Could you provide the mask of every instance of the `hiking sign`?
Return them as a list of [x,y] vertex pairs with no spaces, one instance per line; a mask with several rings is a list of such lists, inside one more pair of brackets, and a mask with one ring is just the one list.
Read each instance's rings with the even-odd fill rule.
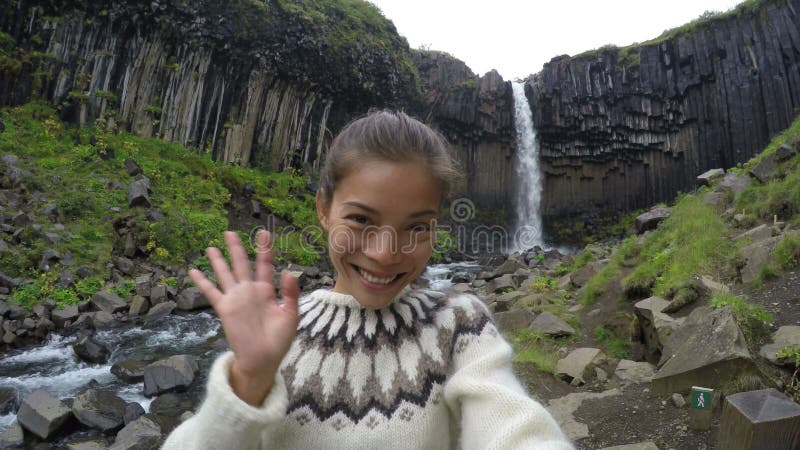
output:
[[711,411],[712,407],[712,402],[714,391],[713,389],[698,387],[692,387],[690,396],[691,408],[695,409]]

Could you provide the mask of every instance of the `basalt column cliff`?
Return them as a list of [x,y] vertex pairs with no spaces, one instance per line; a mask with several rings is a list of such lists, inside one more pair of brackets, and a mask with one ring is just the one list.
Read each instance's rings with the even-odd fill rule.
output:
[[526,86],[540,140],[542,163],[546,181],[542,209],[546,217],[604,214],[627,211],[670,199],[679,191],[692,189],[695,176],[711,168],[735,166],[757,153],[800,112],[800,0],[763,2],[756,11],[743,8],[665,39],[623,49],[605,48],[572,58],[555,58],[528,81]]

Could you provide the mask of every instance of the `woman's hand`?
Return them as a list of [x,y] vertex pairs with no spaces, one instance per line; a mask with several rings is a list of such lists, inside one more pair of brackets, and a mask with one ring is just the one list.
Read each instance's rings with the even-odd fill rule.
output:
[[227,264],[220,250],[216,248],[208,248],[206,252],[219,284],[219,289],[196,268],[189,272],[190,277],[207,298],[221,320],[229,344],[235,355],[230,371],[230,381],[235,394],[250,405],[260,406],[272,387],[279,365],[289,349],[296,333],[298,321],[298,299],[300,291],[297,279],[288,273],[283,273],[280,280],[283,299],[283,306],[278,304],[274,285],[272,256],[269,233],[265,229],[257,233],[258,248],[254,278],[246,252],[237,234],[228,230],[223,234],[229,251],[232,269]]

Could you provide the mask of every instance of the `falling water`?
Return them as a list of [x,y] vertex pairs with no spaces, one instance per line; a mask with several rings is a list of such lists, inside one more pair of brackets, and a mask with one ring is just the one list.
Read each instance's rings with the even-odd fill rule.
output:
[[523,251],[538,245],[542,246],[542,221],[540,211],[542,184],[542,178],[539,166],[539,148],[533,124],[531,110],[524,92],[524,83],[512,82],[515,107],[515,123],[517,138],[517,173],[518,184],[516,202],[516,218],[512,251]]

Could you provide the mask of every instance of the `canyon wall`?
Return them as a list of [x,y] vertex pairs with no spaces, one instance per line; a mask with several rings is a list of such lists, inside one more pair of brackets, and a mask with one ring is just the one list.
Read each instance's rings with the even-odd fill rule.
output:
[[760,152],[774,135],[786,128],[800,111],[800,0],[766,1],[755,11],[743,8],[665,39],[621,49],[609,47],[578,56],[555,58],[527,80],[526,88],[539,138],[542,164],[545,175],[545,193],[541,210],[546,217],[582,216],[589,217],[629,211],[673,198],[677,192],[693,189],[695,176],[711,168],[735,166]]

